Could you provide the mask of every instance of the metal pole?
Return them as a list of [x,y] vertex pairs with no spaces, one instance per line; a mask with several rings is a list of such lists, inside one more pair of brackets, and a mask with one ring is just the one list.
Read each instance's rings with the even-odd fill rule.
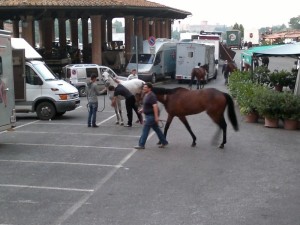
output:
[[135,39],[136,39],[135,42],[136,58],[136,65],[137,75],[138,73],[138,38],[136,34]]

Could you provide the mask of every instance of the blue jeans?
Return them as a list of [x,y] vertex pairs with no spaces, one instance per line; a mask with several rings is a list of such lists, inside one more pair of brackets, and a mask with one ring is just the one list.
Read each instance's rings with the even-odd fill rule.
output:
[[146,143],[150,129],[151,128],[154,130],[158,137],[162,145],[163,143],[164,145],[168,144],[168,143],[164,135],[160,129],[158,125],[155,121],[155,119],[154,115],[145,115],[145,119],[143,128],[141,138],[140,136],[139,142],[139,146],[140,146],[144,147]]
[[98,103],[89,103],[88,106],[89,111],[88,118],[88,125],[94,126],[95,124],[96,126],[96,118],[98,107]]

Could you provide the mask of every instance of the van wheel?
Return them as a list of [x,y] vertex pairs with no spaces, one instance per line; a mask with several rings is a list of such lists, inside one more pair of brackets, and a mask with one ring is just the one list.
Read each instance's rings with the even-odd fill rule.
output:
[[86,88],[82,86],[83,87],[79,87],[78,89],[79,95],[81,97],[85,97],[86,95]]
[[151,81],[153,84],[156,83],[156,75],[154,74],[152,74]]
[[56,110],[52,103],[47,102],[43,102],[41,103],[37,106],[36,111],[38,118],[42,120],[48,120],[54,118],[54,117],[56,114]]

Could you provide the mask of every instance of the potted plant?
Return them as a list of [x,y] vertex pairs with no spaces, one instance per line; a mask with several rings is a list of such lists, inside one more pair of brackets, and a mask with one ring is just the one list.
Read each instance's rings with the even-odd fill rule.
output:
[[282,117],[282,113],[283,97],[282,93],[275,91],[269,89],[264,87],[264,88],[257,89],[256,93],[255,93],[254,97],[256,104],[256,108],[259,114],[263,116],[265,119],[265,126],[268,127],[278,127],[278,123],[280,118]]
[[296,95],[286,92],[287,93],[282,93],[283,97],[282,106],[281,104],[282,110],[282,117],[285,129],[293,130],[298,129],[298,122],[300,119],[300,96]]
[[257,122],[258,120],[259,115],[256,108],[256,103],[254,100],[254,95],[258,88],[262,88],[262,87],[255,84],[250,81],[239,82],[238,94],[237,97],[237,101],[240,108],[240,112],[245,116],[245,121],[248,122]]
[[288,86],[290,84],[290,80],[289,77],[291,76],[291,72],[284,70],[279,71],[275,70],[275,71],[269,74],[269,84],[270,86],[275,88],[276,91],[282,91],[282,90],[284,86]]

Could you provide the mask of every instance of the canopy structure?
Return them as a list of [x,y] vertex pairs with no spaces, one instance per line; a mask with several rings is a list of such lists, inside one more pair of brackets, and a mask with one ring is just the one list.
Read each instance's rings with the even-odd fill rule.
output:
[[263,46],[253,47],[249,49],[242,52],[240,57],[245,59],[245,63],[250,64],[248,65],[252,65],[252,60],[253,54],[257,52],[266,50],[274,48],[278,46],[279,45],[265,45],[267,46]]
[[[254,49],[252,52],[253,56],[262,57],[262,56],[275,57],[277,56],[284,57],[300,58],[300,43],[294,43],[296,44],[277,45],[274,46],[269,48],[261,49]],[[300,69],[298,69],[298,71],[295,89],[294,90],[294,94],[296,95],[300,95]]]
[[[261,56],[267,56],[271,57],[278,56],[286,56],[296,58],[300,57],[300,43],[296,43],[294,44],[276,45],[270,45],[273,47],[268,48],[254,49],[256,50],[252,51],[254,56],[260,57]],[[264,47],[266,47],[265,45]]]

